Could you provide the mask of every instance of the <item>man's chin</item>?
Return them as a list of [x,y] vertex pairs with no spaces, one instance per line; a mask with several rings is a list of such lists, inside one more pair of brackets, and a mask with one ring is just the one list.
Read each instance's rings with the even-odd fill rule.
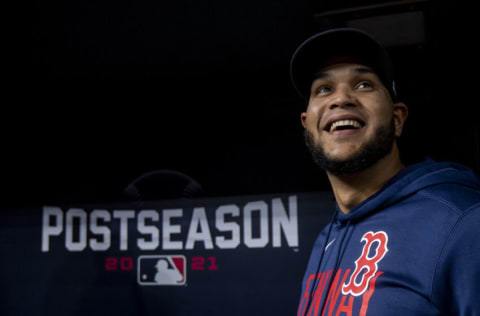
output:
[[340,164],[344,163],[348,163],[353,160],[356,159],[359,155],[359,151],[355,151],[357,152],[351,152],[347,154],[344,153],[340,154],[326,154],[324,151],[324,159],[333,163]]
[[368,168],[377,161],[370,159],[365,159],[362,155],[356,154],[344,159],[336,159],[325,157],[319,158],[318,156],[316,161],[320,168],[331,174],[338,176],[351,175],[359,172]]
[[316,164],[321,168],[331,174],[338,176],[357,173],[370,167],[387,155],[392,151],[395,138],[393,117],[389,125],[378,127],[375,133],[376,137],[363,145],[354,152],[350,154],[344,153],[346,155],[332,155],[332,153],[324,151],[322,147],[314,142],[312,133],[305,129],[305,138],[306,144]]

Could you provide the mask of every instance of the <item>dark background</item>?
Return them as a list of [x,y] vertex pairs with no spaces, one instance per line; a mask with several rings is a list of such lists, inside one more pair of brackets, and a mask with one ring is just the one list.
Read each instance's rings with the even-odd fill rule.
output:
[[386,44],[392,56],[401,98],[409,105],[410,114],[400,146],[404,162],[411,163],[429,156],[438,160],[451,160],[465,164],[480,172],[479,125],[474,116],[478,105],[478,65],[475,48],[478,29],[475,18],[468,17],[472,9],[460,2],[424,1],[307,1],[263,0],[227,1],[213,0],[197,1],[72,0],[68,1],[35,1],[32,8],[29,64],[23,61],[9,90],[2,129],[3,204],[22,206],[51,203],[108,201],[124,199],[123,189],[137,177],[152,170],[166,169],[179,171],[195,179],[204,189],[204,195],[213,196],[284,192],[329,190],[327,179],[314,165],[305,149],[299,116],[304,102],[296,95],[289,78],[289,60],[296,47],[310,35],[331,27],[351,25],[374,26],[374,31]]

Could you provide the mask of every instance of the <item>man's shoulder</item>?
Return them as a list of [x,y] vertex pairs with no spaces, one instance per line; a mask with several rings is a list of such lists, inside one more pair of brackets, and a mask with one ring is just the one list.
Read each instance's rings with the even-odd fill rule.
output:
[[476,208],[480,210],[480,189],[457,183],[444,183],[425,188],[419,191],[417,195],[436,202],[441,205],[442,204],[452,209],[460,214],[461,213],[472,208]]

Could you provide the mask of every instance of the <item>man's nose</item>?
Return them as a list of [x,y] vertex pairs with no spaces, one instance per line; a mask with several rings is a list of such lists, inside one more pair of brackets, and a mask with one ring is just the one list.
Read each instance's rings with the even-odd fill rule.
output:
[[356,100],[354,94],[351,88],[343,86],[344,87],[338,87],[332,96],[332,98],[330,102],[330,109],[333,109],[337,107],[348,107],[357,105]]

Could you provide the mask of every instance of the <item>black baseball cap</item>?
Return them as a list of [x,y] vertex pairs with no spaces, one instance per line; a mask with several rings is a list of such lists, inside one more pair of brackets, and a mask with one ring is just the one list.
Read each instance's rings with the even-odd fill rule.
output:
[[290,73],[291,79],[296,90],[304,99],[308,100],[310,95],[310,89],[314,76],[327,61],[334,57],[352,57],[360,63],[373,69],[389,92],[394,102],[397,97],[393,75],[393,69],[391,60],[384,46],[377,41],[373,36],[361,30],[353,28],[336,28],[319,33],[312,36],[303,42],[296,50],[291,59],[290,66]]

